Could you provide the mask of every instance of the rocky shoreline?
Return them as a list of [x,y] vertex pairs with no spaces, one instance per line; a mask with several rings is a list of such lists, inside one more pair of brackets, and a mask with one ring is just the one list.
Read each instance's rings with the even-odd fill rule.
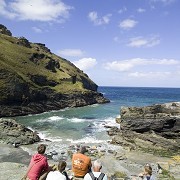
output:
[[[63,109],[69,107],[80,107],[95,104],[99,104],[108,103],[111,101],[104,97],[103,98],[103,94],[98,92],[92,91],[88,91],[83,93],[79,92],[72,94],[58,94],[52,91],[48,92],[45,92],[41,91],[41,96],[49,96],[45,99],[39,100],[39,96],[38,98],[37,96],[35,101],[26,100],[23,100],[18,103],[12,104],[1,104],[0,107],[0,117],[9,117],[22,116],[30,114],[37,114],[49,111]],[[35,97],[33,97],[28,97],[28,99],[31,99]]]
[[168,154],[171,155],[176,154],[180,154],[180,102],[174,102],[172,103],[158,104],[150,106],[142,107],[121,107],[121,117],[116,120],[120,123],[120,129],[112,129],[108,131],[109,135],[113,136],[112,139],[112,143],[130,147],[132,149],[141,149],[145,151],[160,153],[160,155],[164,155]]
[[[179,137],[180,106],[180,102],[169,103],[144,107],[121,107],[121,117],[115,120],[120,123],[120,128],[114,127],[106,127],[108,134],[113,138],[109,145],[105,147],[101,144],[93,144],[86,145],[88,149],[88,154],[92,160],[99,159],[103,162],[103,172],[107,173],[108,177],[112,179],[118,178],[119,179],[131,179],[132,176],[137,174],[142,171],[143,166],[147,163],[150,163],[153,168],[153,172],[157,179],[180,179],[179,169],[180,167],[179,144]],[[46,144],[48,140],[40,140],[38,133],[32,131],[11,119],[0,119],[0,142],[7,143],[5,144],[0,143],[1,150],[0,155],[0,162],[1,168],[0,172],[1,176],[5,177],[4,180],[9,179],[20,179],[24,174],[32,154],[30,154],[23,150],[29,144],[36,143],[42,143]],[[75,144],[70,146],[62,152],[57,152],[47,147],[47,154],[50,164],[56,164],[59,158],[67,161],[68,167],[71,170],[71,156],[77,149],[79,145]],[[159,174],[159,167],[163,168],[163,173]],[[9,167],[11,167],[11,174],[9,168]],[[70,170],[67,171],[71,174]]]

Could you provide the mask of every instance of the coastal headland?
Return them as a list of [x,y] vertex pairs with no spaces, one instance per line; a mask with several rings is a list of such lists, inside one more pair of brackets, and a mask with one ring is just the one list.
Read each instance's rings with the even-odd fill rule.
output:
[[10,117],[41,113],[53,110],[57,110],[69,107],[79,107],[99,103],[108,103],[110,101],[97,91],[98,87],[85,73],[68,60],[54,54],[45,44],[39,43],[33,43],[24,37],[13,37],[11,31],[7,29],[4,25],[0,24],[0,78],[1,76],[0,85],[0,117]]

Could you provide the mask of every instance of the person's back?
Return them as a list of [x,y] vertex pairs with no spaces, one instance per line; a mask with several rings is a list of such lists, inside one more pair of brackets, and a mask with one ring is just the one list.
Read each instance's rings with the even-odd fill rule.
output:
[[48,172],[49,168],[48,161],[47,163],[47,159],[44,155],[46,148],[46,146],[42,144],[40,144],[37,149],[38,151],[38,153],[32,156],[28,169],[26,175],[22,178],[25,179],[26,179],[27,176],[30,180],[38,180],[40,176],[44,173]]
[[93,166],[93,171],[88,173],[84,176],[84,180],[107,180],[108,179],[106,174],[102,173],[101,171],[102,165],[100,161],[99,160],[95,160],[97,161],[94,161]]
[[49,167],[47,162],[47,158],[41,154],[35,154],[32,158],[30,163],[32,166],[32,167],[29,172],[28,174],[28,178],[31,180],[37,180],[44,171],[48,171],[48,167]]
[[79,177],[83,178],[85,175],[89,170],[91,166],[91,161],[90,157],[89,157],[83,154],[86,152],[86,148],[84,147],[82,147],[80,153],[73,154],[72,161],[72,170],[74,174],[75,177]]
[[69,179],[67,175],[67,173],[65,173],[66,163],[65,161],[60,161],[58,165],[58,170],[49,172],[47,176],[46,180],[68,180]]

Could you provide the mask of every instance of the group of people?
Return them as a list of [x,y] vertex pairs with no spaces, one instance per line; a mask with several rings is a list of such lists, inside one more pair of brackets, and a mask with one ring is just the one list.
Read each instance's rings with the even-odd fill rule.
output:
[[[46,150],[46,146],[44,144],[40,144],[37,149],[37,153],[34,155],[32,157],[26,173],[22,179],[23,180],[72,180],[70,179],[77,180],[82,180],[80,179],[89,180],[108,180],[107,175],[101,172],[102,166],[102,162],[101,164],[100,160],[95,160],[92,164],[90,157],[89,157],[84,153],[87,151],[85,146],[82,146],[79,151],[79,152],[73,154],[72,159],[72,168],[73,176],[68,176],[67,172],[65,171],[67,163],[63,160],[59,161],[59,162],[56,168],[53,166],[49,166],[48,164],[47,157],[44,155]],[[145,169],[146,171],[140,174],[139,177],[144,180],[153,180],[151,174],[152,176],[152,169],[150,166]]]
[[76,180],[84,179],[87,180],[94,180],[97,178],[100,180],[107,180],[107,175],[104,175],[106,174],[100,172],[102,165],[100,161],[98,160],[94,161],[93,165],[92,165],[90,157],[89,157],[85,155],[86,149],[87,148],[83,146],[79,149],[81,150],[73,155],[72,160],[72,168],[73,176],[68,176],[67,172],[65,170],[67,163],[63,160],[59,161],[58,165],[56,170],[54,166],[49,166],[48,164],[47,157],[44,155],[46,150],[46,146],[44,144],[40,144],[37,149],[37,153],[34,155],[32,157],[26,173],[22,179],[23,180],[71,180],[72,178]]

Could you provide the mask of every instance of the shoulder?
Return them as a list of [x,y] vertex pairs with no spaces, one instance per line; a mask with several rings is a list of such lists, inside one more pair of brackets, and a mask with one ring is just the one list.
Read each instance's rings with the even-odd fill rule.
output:
[[92,180],[92,178],[91,178],[89,173],[88,173],[84,176],[84,180]]
[[66,177],[58,171],[50,171],[47,176],[46,180],[50,180],[54,178],[61,178],[62,180],[66,180]]

